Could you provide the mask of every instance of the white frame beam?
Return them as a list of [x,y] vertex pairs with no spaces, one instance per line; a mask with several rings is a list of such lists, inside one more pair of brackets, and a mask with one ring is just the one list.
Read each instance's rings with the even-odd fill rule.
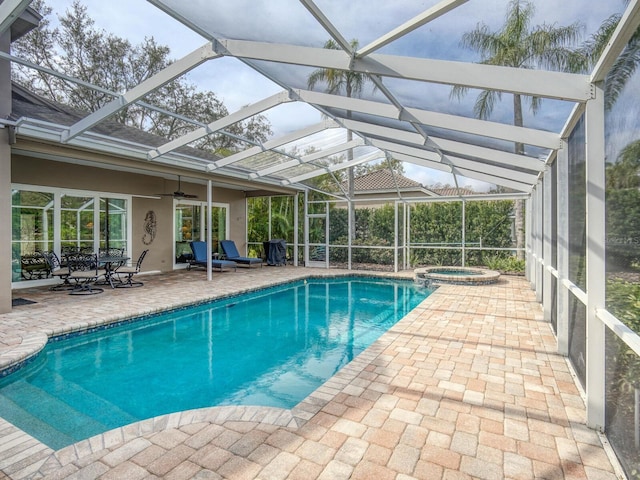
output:
[[5,32],[26,9],[32,1],[30,0],[4,0],[0,5],[0,33]]
[[[436,153],[418,148],[395,143],[391,141],[372,139],[370,144],[390,154],[395,158],[451,173],[455,171],[474,172],[482,175],[482,180],[497,184],[498,180],[514,181],[518,183],[517,189],[521,191],[529,191],[537,180],[537,175],[528,174],[497,166],[448,155],[443,158]],[[490,176],[494,176],[496,181],[486,180]],[[477,178],[464,174],[463,176],[471,178]],[[503,187],[507,185],[502,183]]]
[[322,150],[314,152],[310,154],[299,157],[255,172],[250,174],[249,178],[253,179],[281,171],[311,162],[318,159],[324,158],[349,149],[364,145],[364,141],[359,136],[350,141]]
[[142,82],[130,90],[74,124],[61,134],[61,142],[65,143],[88,130],[105,119],[130,105],[151,92],[163,86],[208,60],[222,56],[213,51],[212,44],[209,42],[182,58],[172,63],[156,74]]
[[168,142],[148,152],[148,159],[153,160],[180,147],[187,145],[206,136],[217,132],[227,127],[245,119],[253,116],[278,105],[292,101],[287,91],[283,91],[259,101],[251,105],[244,107],[233,113],[208,124],[206,127],[199,128],[170,142]]
[[358,59],[353,59],[343,51],[337,50],[242,40],[224,39],[214,40],[214,50],[221,54],[247,60],[257,60],[327,69],[336,69],[386,77],[468,87],[486,90],[493,90],[532,96],[579,102],[587,101],[593,95],[589,76],[585,75],[460,62],[376,54]]
[[317,6],[312,0],[299,0],[302,5],[307,9],[318,22],[329,34],[340,48],[347,53],[351,55],[353,52],[350,44],[339,31]]
[[356,57],[360,58],[368,55],[374,51],[379,49],[405,35],[467,2],[469,0],[444,0],[430,8],[389,32],[363,47],[356,52]]
[[[453,152],[446,155],[448,157],[459,155],[469,156],[497,164],[538,173],[544,171],[545,167],[544,162],[534,158],[516,154],[444,139],[430,137],[431,141],[442,151]],[[345,127],[349,128],[353,131],[365,134],[370,134],[393,143],[401,142],[415,146],[409,148],[422,148],[421,135],[416,133],[349,120],[344,120]],[[370,143],[375,144],[376,139],[370,138]]]
[[298,183],[307,179],[315,177],[327,173],[331,173],[351,167],[364,163],[380,159],[384,159],[385,157],[384,153],[377,151],[363,155],[352,160],[324,167],[319,168],[313,171],[281,181],[281,185],[290,185],[294,183]]
[[424,125],[436,127],[513,142],[517,142],[549,149],[558,149],[561,145],[561,139],[559,134],[525,127],[519,127],[512,125],[413,108],[405,108],[400,112],[396,106],[384,103],[305,90],[294,90],[301,100],[309,104],[345,110],[410,122],[418,122]]
[[530,193],[532,188],[531,184],[519,182],[497,176],[490,174],[485,171],[476,171],[458,167],[457,166],[430,160],[424,156],[417,156],[402,152],[395,152],[393,155],[394,158],[421,166],[463,176],[467,178],[474,179],[501,186],[507,187],[525,193]]
[[605,80],[607,74],[636,31],[640,22],[640,0],[631,0],[599,60],[593,70],[591,76],[591,81],[594,83]]
[[223,158],[207,165],[207,170],[210,172],[223,167],[269,150],[277,151],[276,148],[283,145],[331,128],[338,128],[339,126],[334,120],[326,120],[324,121],[268,141],[262,144]]

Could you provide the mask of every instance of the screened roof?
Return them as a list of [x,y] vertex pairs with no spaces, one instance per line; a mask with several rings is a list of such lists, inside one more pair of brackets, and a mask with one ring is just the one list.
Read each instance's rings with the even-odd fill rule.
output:
[[[562,129],[576,110],[594,95],[592,74],[573,74],[526,68],[514,68],[480,64],[480,55],[460,45],[461,36],[481,23],[494,32],[502,28],[508,0],[381,1],[277,0],[262,3],[246,0],[148,0],[168,16],[178,32],[187,29],[202,38],[202,43],[163,71],[127,92],[114,92],[113,102],[70,125],[44,125],[23,117],[18,123],[18,133],[31,136],[46,135],[71,145],[91,141],[91,132],[117,111],[134,102],[142,102],[148,93],[184,73],[212,79],[250,70],[253,84],[245,96],[249,101],[228,116],[205,125],[193,121],[193,130],[183,137],[153,145],[135,144],[136,155],[145,161],[176,165],[207,175],[226,176],[268,184],[304,188],[313,178],[363,164],[402,160],[406,176],[427,185],[426,177],[438,180],[430,182],[459,186],[480,185],[479,190],[497,186],[528,194],[561,144]],[[567,0],[560,8],[554,0],[538,0],[533,24],[566,25],[577,21],[584,25],[583,39],[589,38],[610,14],[624,12],[625,2]],[[185,154],[185,149],[205,135],[227,134],[227,127],[260,114],[272,121],[273,137],[263,143],[244,141],[244,148],[225,157]],[[349,93],[343,87],[332,90],[326,81],[309,82],[317,71],[343,71],[362,79],[362,89]],[[473,105],[477,96],[487,90],[503,93],[488,121],[475,118]],[[538,113],[534,116],[524,103],[524,127],[513,126],[512,94],[542,99]],[[469,89],[460,99],[452,97],[453,85]],[[20,12],[26,2],[4,0]],[[515,143],[524,144],[524,155],[513,153]],[[330,38],[337,49],[323,48]],[[629,10],[637,10],[637,2],[630,2]],[[115,148],[102,141],[100,148]]]

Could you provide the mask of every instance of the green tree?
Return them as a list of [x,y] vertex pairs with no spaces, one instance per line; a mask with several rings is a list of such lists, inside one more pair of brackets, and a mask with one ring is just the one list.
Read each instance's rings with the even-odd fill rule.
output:
[[[504,24],[500,30],[492,32],[486,24],[479,24],[476,29],[463,35],[461,45],[481,53],[481,64],[506,66],[517,68],[544,68],[563,71],[581,71],[584,67],[584,55],[572,47],[579,37],[582,27],[577,23],[566,26],[546,25],[530,26],[535,11],[533,3],[521,0],[510,0]],[[502,92],[490,90],[480,92],[474,106],[474,112],[477,117],[483,119],[489,118],[497,101],[501,100]],[[524,246],[524,203],[520,200],[515,203],[516,229],[516,246],[521,250]],[[513,94],[513,123],[517,126],[523,126],[523,97],[519,94]],[[525,97],[529,102],[532,113],[536,114],[540,105],[540,99],[536,97]],[[468,88],[457,86],[452,89],[452,97],[461,98],[467,93]],[[524,155],[524,144],[515,142],[515,153]],[[519,249],[519,256],[523,255]]]
[[[326,84],[326,90],[328,93],[335,94],[343,92],[347,97],[360,96],[365,85],[370,80],[367,75],[362,73],[329,68],[314,70],[309,76],[307,80],[309,89],[313,89],[317,84],[322,83]],[[351,201],[354,199],[354,180],[355,172],[353,167],[349,167],[347,173],[348,195]],[[325,43],[324,48],[328,49],[339,50],[341,49],[335,41],[331,39]],[[350,44],[352,52],[357,51],[359,44],[358,40],[354,39]],[[349,202],[350,214],[351,218],[355,218],[355,207],[353,202]],[[353,160],[353,150],[349,149],[347,153],[347,161]],[[352,132],[347,130],[347,141],[352,141]],[[352,226],[351,237],[355,238],[355,220]],[[351,118],[351,112],[347,110],[347,118]]]
[[[76,0],[65,14],[59,17],[60,27],[52,28],[50,18],[53,10],[42,0],[34,0],[31,6],[43,16],[40,26],[12,45],[13,52],[19,57],[113,92],[124,93],[171,64],[169,47],[156,44],[154,38],[146,38],[140,45],[132,45],[129,41],[97,29],[93,20],[88,16],[86,7]],[[229,114],[227,109],[212,91],[200,91],[183,76],[146,95],[143,100],[160,108],[206,124]],[[113,100],[113,96],[90,87],[73,83],[43,72],[18,65],[13,70],[13,79],[35,93],[55,101],[83,111],[94,111]],[[133,104],[113,115],[112,119],[171,140],[193,130],[193,123]],[[265,141],[272,132],[266,117],[258,115],[229,127],[228,131],[255,141]],[[240,145],[239,141],[224,135],[210,135],[197,142],[196,146],[211,151],[220,152],[236,150]]]
[[606,220],[607,242],[606,256],[608,266],[627,269],[636,264],[640,259],[640,140],[636,140],[623,148],[614,163],[606,164],[606,201],[607,213]]
[[618,157],[615,163],[610,163],[606,165],[606,185],[607,189],[615,189],[636,188],[640,187],[640,140],[636,140],[623,148]]

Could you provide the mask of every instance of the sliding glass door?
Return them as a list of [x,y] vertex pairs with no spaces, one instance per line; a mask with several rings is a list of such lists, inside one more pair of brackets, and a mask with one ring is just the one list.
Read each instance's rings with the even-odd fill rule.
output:
[[227,239],[229,204],[214,203],[209,215],[206,202],[201,202],[181,199],[174,201],[174,219],[175,265],[187,264],[191,256],[190,242],[196,240],[207,241],[208,221],[211,221],[212,233],[212,252],[220,253],[219,240]]
[[12,189],[12,282],[19,282],[29,280],[42,280],[50,277],[42,252],[53,251],[60,257],[66,252],[80,250],[97,253],[102,248],[121,248],[129,254],[130,230],[130,197],[107,197],[85,191],[79,191],[27,185],[14,185]]

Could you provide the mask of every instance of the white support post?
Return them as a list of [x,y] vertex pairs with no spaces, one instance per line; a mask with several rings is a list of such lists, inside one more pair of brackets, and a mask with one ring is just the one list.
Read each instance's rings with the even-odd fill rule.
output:
[[403,256],[403,267],[406,271],[411,265],[411,259],[409,256],[409,236],[411,233],[411,203],[405,203],[403,212],[404,218],[404,231]]
[[465,267],[466,261],[466,201],[462,200],[462,207],[461,211],[462,221],[461,231],[462,237],[461,251],[462,259],[462,267]]
[[543,261],[545,267],[543,270],[543,288],[543,305],[544,319],[550,322],[552,317],[553,295],[554,293],[551,288],[552,280],[552,274],[548,267],[551,266],[552,252],[552,223],[553,217],[552,213],[553,191],[553,187],[550,174],[551,170],[548,166],[546,174],[543,178],[543,243],[542,247]]
[[538,191],[537,184],[532,191],[531,204],[531,217],[530,219],[532,235],[531,240],[531,247],[532,260],[530,276],[531,274],[531,283],[534,290],[537,290],[537,263],[538,259],[537,252],[537,239],[538,235],[536,218],[538,214],[537,210],[538,204],[537,199]]
[[309,199],[308,194],[308,190],[305,190],[304,193],[304,258],[304,266],[308,268],[309,262],[309,224],[308,203]]
[[[206,253],[207,255],[207,280],[210,281],[212,280],[212,243],[213,242],[212,235],[213,231],[212,224],[212,211],[213,189],[211,179],[207,179],[207,214],[209,218],[206,219],[207,231]],[[249,218],[246,214],[244,218]],[[245,209],[246,207],[246,199],[245,201]]]
[[569,212],[568,208],[569,202],[568,177],[569,173],[568,160],[568,142],[563,139],[563,147],[558,151],[557,186],[557,267],[558,272],[557,333],[558,353],[565,356],[569,354],[569,292],[562,281],[569,278]]
[[532,253],[532,245],[534,232],[533,231],[531,219],[531,211],[533,203],[532,199],[534,194],[533,190],[530,197],[525,202],[525,229],[526,233],[525,240],[525,278],[532,284],[532,267],[534,260]]
[[398,264],[399,264],[398,255],[398,249],[399,245],[398,241],[399,237],[399,222],[398,213],[399,215],[398,201],[395,201],[394,206],[394,272],[398,273],[399,269]]
[[536,187],[536,215],[535,219],[536,225],[536,244],[535,246],[537,259],[536,266],[536,301],[542,304],[543,296],[543,290],[542,273],[544,268],[543,255],[543,184],[539,181]]
[[294,233],[293,256],[293,265],[297,267],[299,262],[298,263],[299,245],[299,193],[296,193],[294,197]]
[[[325,239],[324,237],[325,243],[325,268],[328,269],[330,268],[330,229],[329,206],[328,200],[325,204]],[[351,268],[351,252],[349,248],[349,271]]]
[[[348,209],[348,270],[352,270],[352,244],[353,240],[352,236],[353,226],[355,222],[355,218],[353,218],[352,211],[355,210],[351,208],[351,204],[353,199],[349,198],[347,199]],[[327,238],[328,241],[328,235]]]
[[587,426],[604,432],[605,422],[605,372],[603,359],[605,358],[605,326],[596,316],[596,309],[605,309],[605,280],[606,276],[605,263],[605,153],[604,120],[604,96],[603,81],[594,85],[596,91],[595,98],[587,102],[585,122],[586,154],[586,244],[587,248],[586,269],[587,300],[586,359]]
[[270,240],[272,237],[272,198],[270,195],[268,198],[268,239]]

